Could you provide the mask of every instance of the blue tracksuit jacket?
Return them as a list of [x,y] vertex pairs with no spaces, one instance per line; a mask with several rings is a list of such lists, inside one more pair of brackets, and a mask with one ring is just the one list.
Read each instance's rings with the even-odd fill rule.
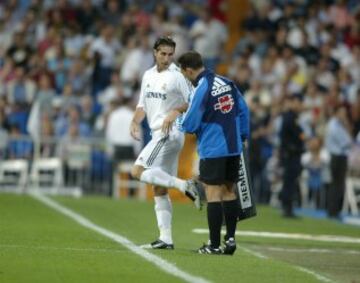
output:
[[242,150],[242,140],[249,138],[249,110],[240,92],[232,81],[226,78],[217,75],[205,69],[197,78],[197,84],[188,110],[186,113],[182,123],[182,131],[196,134],[200,159],[232,156],[241,154]]

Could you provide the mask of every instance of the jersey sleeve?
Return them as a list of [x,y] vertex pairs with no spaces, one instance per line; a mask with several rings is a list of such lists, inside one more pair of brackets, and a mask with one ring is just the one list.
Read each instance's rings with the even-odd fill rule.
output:
[[239,94],[240,113],[240,130],[242,140],[249,139],[250,131],[250,116],[248,107],[243,97],[239,92],[238,96]]
[[204,113],[206,109],[206,102],[208,87],[208,83],[206,79],[203,80],[196,89],[190,104],[189,108],[184,117],[182,124],[182,131],[189,133],[195,133],[199,130]]
[[139,99],[138,103],[136,107],[139,108],[146,108],[144,107],[145,105],[145,88],[146,82],[145,84],[146,78],[146,72],[143,76],[140,90]]
[[192,92],[193,91],[191,83],[187,80],[185,78],[179,71],[177,75],[177,87],[179,91],[183,97],[185,102],[188,103]]
[[245,100],[243,96],[240,91],[234,83],[232,83],[232,87],[236,90],[236,94],[238,98],[238,102],[240,122],[240,133],[242,140],[249,139],[250,133],[250,114],[249,109]]

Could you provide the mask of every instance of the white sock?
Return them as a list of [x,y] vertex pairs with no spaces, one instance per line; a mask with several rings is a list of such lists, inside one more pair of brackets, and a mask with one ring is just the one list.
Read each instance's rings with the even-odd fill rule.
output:
[[154,197],[155,203],[155,211],[158,225],[160,233],[160,235],[159,239],[168,244],[173,244],[172,234],[171,230],[172,214],[172,205],[170,199],[168,195],[163,195],[165,196],[156,196]]
[[181,192],[185,193],[186,185],[186,181],[180,179],[173,176],[172,176],[160,168],[158,167],[154,167],[156,168],[152,168],[144,170],[140,177],[140,180],[146,183],[150,184],[164,187],[168,188],[170,187],[174,187],[181,191]]

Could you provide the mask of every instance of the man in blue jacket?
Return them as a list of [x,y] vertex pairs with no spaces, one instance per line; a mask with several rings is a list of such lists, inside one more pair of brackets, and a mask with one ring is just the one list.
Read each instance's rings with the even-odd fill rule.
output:
[[[204,254],[233,254],[236,249],[235,235],[238,211],[238,202],[235,191],[235,184],[238,180],[239,160],[242,149],[242,142],[249,137],[249,113],[248,108],[240,92],[232,81],[216,74],[204,68],[201,55],[193,50],[182,55],[178,60],[181,70],[185,77],[189,79],[195,87],[194,93],[187,111],[183,119],[182,126],[184,132],[196,134],[200,159],[200,181],[204,183],[207,202],[207,213],[210,242],[199,249],[198,252]],[[221,228],[224,217],[226,225],[225,246],[220,248]]]

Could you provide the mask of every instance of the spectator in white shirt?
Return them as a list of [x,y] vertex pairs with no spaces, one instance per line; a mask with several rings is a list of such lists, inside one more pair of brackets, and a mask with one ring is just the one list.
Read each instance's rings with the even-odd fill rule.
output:
[[[108,118],[105,132],[105,136],[109,153],[112,158],[113,164],[113,172],[116,173],[118,166],[121,162],[128,161],[134,161],[136,148],[139,148],[140,143],[132,138],[129,131],[126,129],[129,129],[134,113],[134,112],[130,105],[130,101],[128,98],[124,98],[120,99],[118,98],[110,102],[115,109],[109,114]],[[136,190],[132,189],[129,189],[129,196],[134,196]],[[132,177],[128,176],[130,178]]]
[[224,24],[218,20],[212,17],[209,9],[203,9],[199,12],[200,14],[200,18],[194,22],[190,30],[190,35],[194,41],[194,49],[202,55],[204,61],[204,65],[209,69],[214,70],[219,62],[223,50],[223,46],[228,37],[226,28]]
[[341,210],[344,197],[346,176],[348,168],[348,154],[353,142],[350,132],[350,124],[347,115],[347,111],[344,105],[340,105],[335,110],[333,116],[328,123],[327,128],[327,132],[325,138],[326,149],[328,150],[331,156],[330,162],[331,178],[331,183],[328,200],[328,213],[329,217],[338,217]]
[[109,150],[115,162],[119,162],[123,160],[135,160],[135,146],[139,143],[131,137],[130,132],[126,129],[129,129],[134,114],[134,110],[130,107],[130,100],[126,98],[120,99],[118,98],[111,101],[115,108],[109,115],[107,123],[105,132],[105,136]]
[[98,93],[105,88],[110,84],[110,80],[111,74],[115,66],[116,56],[119,51],[121,47],[120,43],[114,36],[114,28],[110,25],[105,25],[101,31],[101,36],[96,39],[95,40],[90,47],[90,56],[94,61],[94,68],[92,76],[92,95],[96,97]]

